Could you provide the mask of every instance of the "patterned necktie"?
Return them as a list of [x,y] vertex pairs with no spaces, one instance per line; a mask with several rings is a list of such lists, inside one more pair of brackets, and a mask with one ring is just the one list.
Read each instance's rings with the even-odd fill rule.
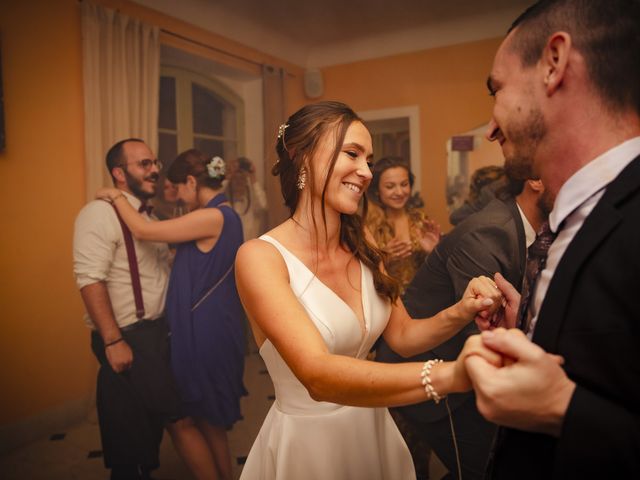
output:
[[531,316],[529,313],[529,308],[536,282],[540,273],[545,267],[549,248],[557,234],[550,230],[548,222],[545,221],[541,227],[536,239],[528,249],[527,260],[522,290],[521,300],[517,316],[519,328],[527,334],[530,328]]
[[147,215],[151,215],[153,208],[154,207],[143,202],[140,206],[138,210],[139,213],[145,213],[145,211]]

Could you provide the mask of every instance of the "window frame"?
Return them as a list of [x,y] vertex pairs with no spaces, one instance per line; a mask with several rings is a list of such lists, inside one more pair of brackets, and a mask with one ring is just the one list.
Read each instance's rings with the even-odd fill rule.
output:
[[[215,78],[206,76],[194,71],[181,67],[162,65],[160,71],[160,77],[171,77],[175,79],[176,123],[176,129],[158,128],[158,134],[167,134],[176,136],[177,154],[194,147],[194,138],[204,138],[223,142],[223,146],[227,142],[235,143],[235,156],[243,156],[245,149],[245,123],[244,100],[228,87]],[[235,109],[235,138],[226,136],[210,135],[193,132],[193,113],[192,82],[208,90]]]

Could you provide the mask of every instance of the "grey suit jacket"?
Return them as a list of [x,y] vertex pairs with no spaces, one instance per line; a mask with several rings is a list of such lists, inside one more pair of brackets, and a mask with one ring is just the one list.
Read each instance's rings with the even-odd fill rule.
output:
[[[426,260],[405,292],[403,299],[405,306],[412,318],[430,317],[457,302],[462,296],[469,281],[479,275],[493,276],[495,272],[499,272],[518,289],[523,276],[526,258],[525,233],[521,217],[515,201],[511,199],[506,201],[495,199],[479,212],[468,217],[445,236]],[[382,342],[378,349],[377,358],[383,362],[420,361],[436,358],[447,360],[455,360],[468,337],[479,332],[473,321],[452,338],[434,349],[407,360],[400,357]],[[424,422],[439,420],[448,414],[444,403],[425,402],[401,408],[403,412],[412,419]],[[468,399],[471,394],[454,394],[449,396],[449,406],[453,409]]]

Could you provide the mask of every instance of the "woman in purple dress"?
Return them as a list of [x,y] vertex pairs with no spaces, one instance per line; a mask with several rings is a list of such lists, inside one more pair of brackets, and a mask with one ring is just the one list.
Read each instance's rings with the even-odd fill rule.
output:
[[178,218],[156,222],[148,222],[125,201],[118,201],[123,194],[117,189],[101,189],[98,196],[112,201],[135,238],[150,241],[159,241],[178,244],[168,289],[166,308],[171,330],[171,351],[173,371],[184,403],[184,413],[192,418],[208,445],[210,460],[220,478],[231,478],[231,463],[226,432],[240,417],[240,397],[247,394],[242,381],[244,363],[243,310],[237,293],[233,269],[236,253],[243,240],[242,223],[223,193],[225,166],[222,158],[216,157],[210,160],[197,150],[189,150],[179,155],[169,168],[167,178],[177,186],[179,197],[192,212]]

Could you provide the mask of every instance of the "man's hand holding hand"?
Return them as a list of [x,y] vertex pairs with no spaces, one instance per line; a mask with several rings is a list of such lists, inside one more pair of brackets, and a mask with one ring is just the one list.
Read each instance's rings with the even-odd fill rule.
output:
[[547,353],[541,348],[528,340],[520,330],[499,328],[492,331],[486,331],[481,334],[484,345],[502,355],[504,366],[499,368],[477,355],[468,356],[465,361],[467,371],[476,393],[478,410],[487,420],[505,426],[536,432],[559,436],[565,414],[576,386],[566,375],[561,366],[563,361],[561,357]]

